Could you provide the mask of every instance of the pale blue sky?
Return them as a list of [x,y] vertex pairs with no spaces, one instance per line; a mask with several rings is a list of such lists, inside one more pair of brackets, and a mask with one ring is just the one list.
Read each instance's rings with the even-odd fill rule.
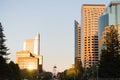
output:
[[101,3],[103,4],[107,4],[111,1],[109,0],[0,0],[0,21],[4,27],[4,32],[6,36],[7,40],[6,43],[7,47],[11,50],[8,51],[12,54],[10,56],[11,60],[15,61],[16,52],[22,50],[23,48],[23,44],[26,38],[34,38],[38,31],[40,33],[41,39],[40,37],[41,54],[42,54],[44,58],[44,62],[43,64],[44,70],[48,71],[52,71],[54,65],[56,65],[59,72],[70,67],[70,65],[74,63],[74,20],[76,20],[80,22],[80,15],[81,5],[84,4],[92,4],[97,3],[97,4]]

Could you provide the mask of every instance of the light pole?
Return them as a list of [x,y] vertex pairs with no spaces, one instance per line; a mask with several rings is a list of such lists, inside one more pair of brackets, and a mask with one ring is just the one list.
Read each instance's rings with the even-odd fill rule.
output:
[[53,78],[56,78],[57,72],[56,71],[57,67],[55,65],[53,68]]
[[97,80],[98,80],[99,76],[98,75],[98,70],[99,66],[97,64],[96,69],[97,67]]

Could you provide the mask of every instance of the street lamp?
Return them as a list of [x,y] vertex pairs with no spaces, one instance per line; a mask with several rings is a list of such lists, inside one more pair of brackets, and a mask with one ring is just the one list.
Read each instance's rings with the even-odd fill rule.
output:
[[97,67],[97,80],[98,80],[99,76],[98,75],[98,70],[99,66],[97,64],[96,69]]
[[53,77],[56,78],[56,71],[57,67],[55,65],[53,68]]

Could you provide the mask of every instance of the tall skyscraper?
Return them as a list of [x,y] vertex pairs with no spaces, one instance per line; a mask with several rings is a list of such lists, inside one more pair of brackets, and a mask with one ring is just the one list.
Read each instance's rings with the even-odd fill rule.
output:
[[81,12],[82,10],[81,17],[82,18],[81,21],[82,21],[81,24],[81,60],[84,68],[88,68],[93,65],[96,64],[97,64],[98,60],[98,56],[99,58],[98,53],[98,20],[101,15],[103,12],[105,8],[105,5],[103,4],[84,4],[82,7],[82,8]]
[[34,54],[39,55],[40,55],[40,34],[38,32],[37,34],[34,41]]
[[24,43],[24,50],[28,50],[29,51],[35,55],[40,55],[40,34],[38,32],[37,35],[36,34],[35,39],[27,39]]
[[77,59],[79,61],[81,61],[81,30],[80,25],[75,19],[74,23],[75,27],[75,65],[76,63]]
[[35,38],[36,39],[27,39],[24,43],[24,49],[23,50],[16,53],[16,63],[18,63],[18,64],[21,70],[22,69],[29,68],[38,69],[40,72],[42,69],[43,61],[43,57],[40,53],[40,35],[38,32]]
[[100,17],[99,22],[99,33],[98,31],[99,39],[99,54],[101,54],[101,50],[104,48],[105,42],[105,37],[107,32],[109,32],[109,29],[112,24],[115,28],[116,30],[117,28],[119,35],[120,33],[120,0],[115,0],[117,1],[111,1],[111,2],[103,13]]

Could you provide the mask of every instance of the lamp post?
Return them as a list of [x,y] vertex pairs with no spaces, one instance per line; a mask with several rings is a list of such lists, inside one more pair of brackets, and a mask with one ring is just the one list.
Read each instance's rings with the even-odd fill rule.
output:
[[58,67],[54,66],[53,69],[53,78],[57,78],[56,77],[57,72],[56,74],[56,68]]
[[98,75],[98,70],[99,66],[97,64],[96,69],[97,67],[97,80],[98,80],[99,76]]

